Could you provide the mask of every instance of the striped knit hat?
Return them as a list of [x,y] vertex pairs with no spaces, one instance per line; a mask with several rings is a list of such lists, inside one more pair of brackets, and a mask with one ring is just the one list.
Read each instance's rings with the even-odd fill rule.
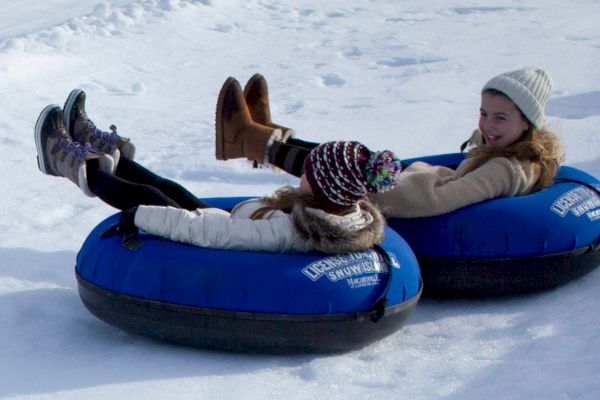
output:
[[397,185],[399,176],[402,169],[400,160],[389,150],[373,153],[365,146],[360,143],[351,141],[336,141],[322,144],[313,149],[306,159],[304,164],[306,177],[315,197],[325,202],[324,209],[343,209],[352,207],[369,193],[383,192],[391,189]]
[[526,67],[521,69],[504,73],[493,78],[485,84],[482,90],[493,89],[501,92],[511,99],[530,122],[537,128],[541,127],[545,118],[544,113],[544,108],[547,101],[554,89],[553,83],[547,72],[540,68],[536,67]]

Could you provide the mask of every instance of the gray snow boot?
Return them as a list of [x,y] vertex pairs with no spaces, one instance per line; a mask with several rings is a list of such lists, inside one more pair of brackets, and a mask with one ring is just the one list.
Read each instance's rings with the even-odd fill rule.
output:
[[111,157],[94,148],[88,143],[84,145],[73,140],[66,130],[63,124],[63,113],[59,106],[54,104],[48,106],[42,111],[37,120],[34,133],[37,151],[37,158],[38,166],[42,173],[49,175],[64,177],[76,184],[85,194],[91,197],[95,196],[88,187],[87,180],[86,162],[92,160],[98,160],[99,168],[110,173],[114,173],[115,163]]
[[88,117],[85,108],[86,93],[81,89],[74,89],[69,95],[65,103],[63,119],[64,125],[74,141],[82,143],[88,143],[102,152],[110,155],[115,159],[115,163],[118,163],[119,157],[123,156],[129,159],[133,159],[135,155],[135,147],[128,138],[123,137],[117,134],[117,128],[113,125],[110,126],[110,132],[106,132],[99,130]]

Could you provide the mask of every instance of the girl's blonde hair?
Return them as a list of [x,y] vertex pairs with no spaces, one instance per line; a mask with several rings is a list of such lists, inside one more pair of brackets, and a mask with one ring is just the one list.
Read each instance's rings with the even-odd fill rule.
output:
[[505,147],[500,147],[478,146],[469,151],[468,157],[474,159],[467,172],[473,171],[491,159],[498,157],[515,158],[519,160],[527,160],[540,166],[540,175],[532,190],[536,191],[552,185],[555,176],[559,167],[563,160],[563,155],[559,141],[557,137],[553,132],[546,128],[536,128],[530,127],[526,133],[517,142]]
[[300,191],[300,189],[288,185],[280,188],[273,193],[273,195],[263,198],[262,202],[266,205],[258,209],[253,212],[250,217],[255,220],[265,218],[268,214],[278,210],[281,210],[287,213],[291,212],[295,204],[300,204],[306,207],[317,208],[321,208],[319,203],[312,194]]
[[[558,169],[564,158],[559,139],[554,132],[545,127],[535,128],[520,111],[523,118],[529,122],[529,128],[516,142],[508,146],[502,147],[492,147],[481,145],[475,147],[469,151],[467,157],[474,159],[467,172],[473,171],[491,159],[497,157],[515,158],[519,160],[526,160],[540,165],[540,175],[532,190],[536,191],[552,185],[553,181]],[[492,94],[505,96],[510,100],[506,95],[501,92],[491,89],[483,91]]]

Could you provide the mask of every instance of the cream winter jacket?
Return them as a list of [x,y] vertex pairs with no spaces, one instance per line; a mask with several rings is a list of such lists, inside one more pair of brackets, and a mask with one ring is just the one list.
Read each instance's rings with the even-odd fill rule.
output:
[[497,197],[521,195],[530,193],[540,174],[540,168],[538,164],[512,158],[498,157],[490,160],[473,171],[466,173],[473,160],[467,158],[460,164],[456,170],[440,166],[432,166],[423,162],[414,162],[401,173],[399,185],[392,191],[375,195],[375,201],[387,217],[409,218],[433,216],[450,212],[463,207]]
[[359,203],[354,211],[343,216],[329,214],[319,210],[296,205],[290,214],[278,210],[269,212],[263,219],[252,220],[250,217],[254,211],[264,206],[260,199],[253,199],[238,204],[230,213],[216,208],[200,209],[191,211],[170,207],[148,206],[139,206],[135,216],[135,225],[148,233],[164,237],[176,241],[211,248],[258,251],[281,252],[303,252],[318,250],[330,253],[339,253],[361,250],[380,243],[383,237],[384,218],[378,210],[365,202]]

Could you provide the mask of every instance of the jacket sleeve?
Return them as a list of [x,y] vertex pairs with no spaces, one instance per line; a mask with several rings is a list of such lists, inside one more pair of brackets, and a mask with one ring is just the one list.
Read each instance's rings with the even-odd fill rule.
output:
[[432,216],[447,213],[466,206],[490,199],[503,196],[511,196],[525,193],[531,189],[537,178],[536,169],[529,163],[524,164],[502,157],[490,160],[475,170],[458,177],[450,177],[446,169],[426,168],[410,171],[402,178],[398,187],[389,192],[376,195],[376,200],[381,206],[387,216],[392,217],[408,218]]
[[135,225],[148,233],[167,238],[171,240],[209,248],[258,251],[280,252],[293,251],[306,251],[301,241],[296,235],[291,220],[288,215],[283,213],[272,218],[255,220],[244,218],[231,218],[229,213],[216,209],[201,209],[190,211],[171,207],[151,206],[139,206],[135,216]]

